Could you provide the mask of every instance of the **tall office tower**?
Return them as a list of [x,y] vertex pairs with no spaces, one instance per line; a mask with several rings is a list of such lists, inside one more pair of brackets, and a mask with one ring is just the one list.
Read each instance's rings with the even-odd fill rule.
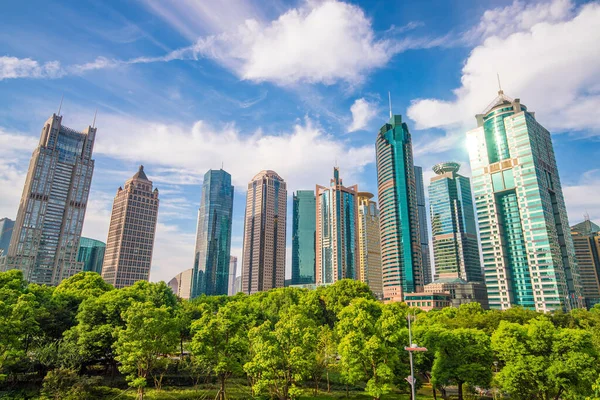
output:
[[429,190],[429,198],[431,215],[434,257],[436,269],[436,279],[440,277],[457,277],[469,282],[483,282],[471,188],[469,178],[459,175],[460,164],[453,162],[444,162],[434,166],[433,171],[438,175],[431,179]]
[[8,218],[2,218],[0,221],[0,257],[7,255],[9,246],[11,239],[14,225],[14,221]]
[[190,299],[191,293],[192,282],[193,272],[193,267],[180,273],[170,280],[168,284],[174,294],[183,299]]
[[54,114],[46,122],[42,130],[38,147],[34,150],[30,163],[5,264],[6,269],[20,269],[29,282],[54,285],[80,271],[82,266],[77,260],[77,255],[94,167],[92,155],[96,132],[96,127],[89,126],[81,133],[62,125],[62,116]]
[[577,263],[580,273],[583,296],[585,299],[586,307],[591,308],[596,304],[600,303],[600,227],[592,222],[587,217],[584,221],[571,227],[571,231],[574,244]]
[[432,275],[433,275],[430,257],[429,236],[426,206],[425,201],[425,194],[423,176],[422,167],[418,166],[414,166],[415,181],[416,185],[417,205],[419,224],[419,232],[421,247],[421,255],[423,270],[423,281],[424,285],[432,282]]
[[98,240],[82,237],[80,238],[77,260],[83,264],[83,271],[89,271],[101,274],[105,251],[106,249],[106,244]]
[[315,243],[316,227],[316,207],[315,192],[311,190],[299,190],[293,196],[293,214],[292,237],[292,274],[291,285],[306,284],[315,284],[316,253]]
[[373,193],[363,192],[358,192],[358,227],[359,249],[359,266],[357,276],[358,279],[368,284],[373,293],[379,298],[383,298],[383,289],[381,263],[381,255],[379,217],[379,213],[376,202],[371,200],[373,197]]
[[263,170],[251,179],[248,185],[245,219],[242,265],[242,292],[249,294],[276,288],[284,287],[285,275],[287,195],[286,183],[276,172],[269,170]]
[[231,296],[235,295],[237,292],[235,285],[235,279],[237,275],[237,261],[238,261],[237,257],[233,256],[230,257],[229,270],[228,291],[228,295]]
[[344,278],[356,279],[360,261],[358,245],[358,186],[344,187],[339,174],[339,168],[334,167],[334,178],[330,180],[330,187],[316,186],[316,284],[323,284],[333,283]]
[[420,235],[418,215],[417,193],[414,172],[411,135],[406,124],[402,122],[400,115],[393,115],[389,122],[382,126],[378,134],[376,142],[376,150],[378,185],[378,196],[380,212],[380,225],[381,247],[384,300],[389,301],[403,301],[403,293],[422,292],[424,284]]
[[159,203],[158,194],[158,189],[153,189],[152,183],[147,177],[141,165],[138,172],[125,182],[124,188],[119,187],[114,200],[110,222],[106,249],[102,271],[102,276],[106,282],[111,284],[117,288],[121,288],[133,285],[136,281],[149,279]]
[[560,181],[550,133],[536,121],[534,113],[530,112],[518,99],[512,100],[500,90],[497,97],[477,118],[478,127],[466,134],[473,174],[472,178],[482,247],[485,276],[491,308],[506,309],[516,305],[545,312],[582,306],[581,284]]
[[192,284],[192,298],[196,297],[202,294],[211,295],[227,295],[228,291],[229,270],[231,243],[232,215],[234,188],[231,184],[231,175],[222,169],[218,170],[209,170],[204,176],[200,208],[198,212],[198,221],[196,239],[194,265],[194,274]]

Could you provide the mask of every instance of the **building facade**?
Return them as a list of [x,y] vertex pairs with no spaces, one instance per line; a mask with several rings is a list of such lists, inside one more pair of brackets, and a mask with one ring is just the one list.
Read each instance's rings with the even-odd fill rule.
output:
[[7,255],[11,239],[14,226],[14,221],[8,218],[2,218],[0,221],[0,257]]
[[170,280],[168,284],[174,294],[183,299],[191,299],[191,292],[193,272],[193,267],[180,273]]
[[460,307],[460,305],[473,302],[479,303],[484,310],[489,308],[486,285],[482,282],[468,282],[460,278],[450,276],[436,279],[435,281],[427,285],[425,285],[424,290],[425,293],[449,293],[452,307]]
[[579,272],[575,259],[575,251],[568,223],[568,219],[550,133],[536,121],[534,113],[530,112],[518,99],[512,100],[500,90],[497,97],[482,114],[476,116],[478,127],[467,134],[467,142],[471,161],[473,188],[477,210],[486,282],[491,309],[506,309],[516,305],[544,312],[555,310],[569,310],[583,305]]
[[434,165],[433,170],[437,175],[431,179],[429,187],[429,198],[431,215],[434,258],[436,269],[436,280],[440,275],[457,277],[469,282],[483,282],[475,217],[473,205],[470,179],[459,174],[460,164],[453,162],[446,162]]
[[378,183],[378,197],[380,213],[380,232],[384,301],[404,301],[403,293],[422,292],[424,282],[416,187],[414,172],[411,135],[406,124],[402,122],[401,115],[393,115],[389,122],[382,126],[378,134],[376,142],[377,175]]
[[381,263],[381,251],[379,217],[379,212],[376,202],[372,200],[374,194],[366,192],[358,192],[358,227],[359,249],[359,265],[357,279],[368,284],[370,288],[379,299],[383,299],[383,289]]
[[101,274],[106,247],[105,243],[91,238],[81,237],[79,245],[77,260],[83,264],[83,271],[89,271]]
[[344,187],[339,174],[339,168],[334,167],[334,178],[330,180],[330,187],[316,185],[316,284],[322,284],[333,283],[344,278],[356,279],[359,265],[358,232],[358,186]]
[[232,220],[234,189],[231,183],[231,175],[222,169],[218,170],[209,170],[204,176],[200,208],[198,212],[198,221],[196,239],[194,265],[194,274],[192,284],[192,297],[196,297],[202,294],[211,295],[226,295],[228,291]]
[[575,249],[576,258],[580,273],[583,296],[585,299],[586,307],[591,308],[596,304],[600,303],[600,227],[592,222],[588,219],[571,227],[571,231]]
[[119,187],[113,205],[102,272],[102,276],[106,282],[117,288],[121,288],[133,285],[136,281],[149,279],[153,250],[159,202],[158,188],[153,190],[153,183],[147,178],[142,165],[134,176],[126,181],[124,188]]
[[54,114],[46,122],[42,130],[38,147],[34,150],[30,163],[5,264],[5,269],[19,269],[23,271],[24,278],[30,282],[41,284],[57,285],[63,280],[81,271],[82,265],[77,260],[80,238],[86,210],[94,166],[92,155],[97,129],[89,125],[82,133],[62,125],[62,116]]
[[293,212],[292,235],[292,273],[291,284],[295,285],[315,283],[316,257],[315,237],[316,233],[316,207],[315,192],[311,190],[299,190],[293,196]]
[[232,296],[236,294],[239,290],[237,290],[235,283],[236,282],[237,272],[238,258],[234,256],[230,256],[229,270],[228,293],[229,296]]
[[422,168],[419,166],[414,166],[414,171],[416,187],[417,203],[419,226],[419,233],[421,248],[421,255],[423,270],[423,281],[424,285],[432,282],[433,273],[430,253],[429,240],[429,235],[426,206],[425,201],[425,193]]
[[245,216],[244,237],[242,263],[242,292],[250,294],[275,288],[284,287],[285,273],[286,239],[287,190],[285,181],[275,172],[270,170],[264,170],[253,177],[248,186]]

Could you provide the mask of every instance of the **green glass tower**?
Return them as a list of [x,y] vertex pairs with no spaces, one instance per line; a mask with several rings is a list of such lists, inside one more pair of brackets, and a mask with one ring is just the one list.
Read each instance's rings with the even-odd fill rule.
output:
[[376,154],[378,185],[378,197],[380,209],[380,228],[383,283],[383,290],[384,300],[395,301],[403,301],[405,293],[419,292],[423,290],[423,273],[416,184],[413,160],[411,135],[406,124],[402,122],[401,115],[393,115],[389,121],[381,127],[376,140]]
[[431,179],[429,190],[429,198],[431,215],[434,256],[436,271],[436,279],[442,277],[451,277],[460,278],[468,282],[483,282],[482,274],[471,188],[469,178],[459,175],[460,164],[453,162],[446,162],[434,165],[433,170],[437,175]]
[[291,284],[315,284],[315,279],[316,256],[315,249],[316,219],[316,207],[315,192],[311,190],[299,190],[293,196],[293,214],[292,237],[292,277]]
[[529,111],[518,99],[510,99],[500,90],[496,98],[483,113],[476,116],[478,127],[466,134],[473,174],[472,178],[481,240],[485,278],[491,308],[506,309],[517,305],[544,312],[583,306],[583,301],[578,267],[575,260],[575,253],[550,133],[538,123],[533,112]]
[[83,271],[89,271],[101,274],[103,261],[106,248],[106,244],[101,241],[84,237],[80,238],[77,260],[83,263]]

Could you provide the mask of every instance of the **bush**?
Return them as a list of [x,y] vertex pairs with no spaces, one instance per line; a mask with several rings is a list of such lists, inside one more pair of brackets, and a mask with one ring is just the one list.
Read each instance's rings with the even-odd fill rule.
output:
[[100,377],[95,377],[79,376],[75,370],[59,368],[49,372],[44,379],[41,399],[48,400],[66,400],[89,399],[99,398],[102,394],[98,392],[102,389],[99,386],[101,379]]

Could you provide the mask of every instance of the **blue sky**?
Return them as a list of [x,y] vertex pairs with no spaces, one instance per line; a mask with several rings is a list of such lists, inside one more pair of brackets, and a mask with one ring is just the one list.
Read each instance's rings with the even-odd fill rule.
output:
[[[3,4],[0,28],[0,217],[15,218],[31,152],[36,145],[43,122],[56,110],[63,95],[63,124],[80,131],[90,124],[97,108],[96,166],[83,235],[105,241],[115,190],[142,165],[160,191],[161,201],[151,280],[167,280],[192,265],[195,228],[202,178],[207,169],[222,167],[231,173],[235,187],[232,254],[241,255],[246,182],[262,169],[276,170],[288,183],[288,194],[329,182],[336,161],[345,183],[376,193],[374,142],[378,129],[388,118],[387,92],[391,91],[394,114],[402,114],[412,132],[416,164],[423,166],[427,183],[435,162],[458,160],[465,175],[471,174],[464,142],[465,132],[475,127],[475,116],[496,96],[498,72],[506,95],[520,98],[552,134],[571,223],[579,222],[585,213],[600,221],[600,116],[600,3],[559,0],[538,1],[472,0],[407,1],[153,0],[132,0],[125,2],[35,0]],[[291,219],[288,215],[288,239],[291,233]]]

